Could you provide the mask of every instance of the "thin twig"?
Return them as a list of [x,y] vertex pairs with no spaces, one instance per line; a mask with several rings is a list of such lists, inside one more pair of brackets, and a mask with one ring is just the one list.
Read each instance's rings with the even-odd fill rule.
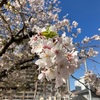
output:
[[100,62],[97,61],[93,59],[88,58],[90,59],[87,60],[90,60],[98,64],[100,64]]

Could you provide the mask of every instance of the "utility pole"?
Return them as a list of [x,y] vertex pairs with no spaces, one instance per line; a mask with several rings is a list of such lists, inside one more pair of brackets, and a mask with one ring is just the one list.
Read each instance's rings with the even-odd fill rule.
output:
[[72,100],[70,98],[70,80],[68,75],[67,83],[68,95],[68,100]]
[[[89,100],[92,100],[92,96],[91,92],[90,88],[91,89],[89,82],[88,85],[89,91],[88,89],[89,93]],[[88,72],[88,67],[86,63],[86,61],[84,61],[85,71]]]

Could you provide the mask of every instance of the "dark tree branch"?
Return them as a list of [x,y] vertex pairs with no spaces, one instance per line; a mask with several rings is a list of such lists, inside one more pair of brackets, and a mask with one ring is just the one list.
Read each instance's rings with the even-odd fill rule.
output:
[[22,66],[20,66],[26,63],[33,61],[37,56],[36,54],[35,56],[34,56],[30,58],[28,58],[24,60],[20,59],[22,60],[18,61],[18,63],[17,63],[12,66],[11,67],[9,70],[4,70],[0,72],[0,81],[3,81],[1,80],[9,75],[7,74],[10,74],[16,70],[21,70],[26,69],[32,66],[32,65],[37,66],[32,62],[32,64],[30,66],[29,64],[25,66],[26,65]]
[[1,19],[2,17],[3,22],[7,24],[7,28],[8,30],[11,34],[12,37],[12,33],[13,34],[11,29],[10,26],[10,25],[2,14],[0,14]]
[[[0,56],[2,56],[6,51],[10,45],[14,42],[19,42],[25,39],[28,39],[30,35],[30,37],[33,35],[38,34],[35,32],[29,32],[27,35],[15,37],[11,37],[9,40],[4,46],[1,50],[0,52]],[[21,32],[21,31],[20,30],[20,32]]]
[[[32,67],[33,66],[34,66],[34,70],[37,68],[37,64],[36,66],[33,61],[36,57],[37,58],[39,57],[37,55],[33,55],[35,56],[22,60],[22,59],[17,62],[19,63],[16,63],[12,66],[11,67],[9,70],[4,70],[0,72],[0,82],[6,83],[5,82],[3,79],[7,77],[8,77],[8,75],[12,73],[16,70],[20,70],[19,71],[27,69]],[[35,90],[35,87],[34,87],[28,84],[31,84],[29,82],[27,83],[26,81],[24,84],[23,82],[21,86],[13,85],[15,86],[0,86],[0,89],[4,90],[8,90],[9,92],[9,90],[20,91],[22,89],[27,90],[31,89]],[[34,82],[37,82],[39,80],[34,80]],[[37,71],[37,70],[33,72],[36,73]]]
[[14,36],[18,36],[22,31],[23,33],[25,26],[25,23],[20,31],[19,29],[19,32]]
[[4,46],[1,50],[0,52],[0,56],[2,56],[6,51],[10,45],[14,42],[14,38],[13,37],[10,39],[9,40]]

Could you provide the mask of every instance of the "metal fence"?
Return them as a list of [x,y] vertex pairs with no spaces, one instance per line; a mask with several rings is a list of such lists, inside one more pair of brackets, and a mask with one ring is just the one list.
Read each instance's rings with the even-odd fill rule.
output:
[[11,96],[13,97],[9,96],[4,96],[0,98],[0,100],[64,100],[68,100],[68,98],[64,96],[62,98],[61,95],[57,96],[43,95],[36,95],[35,99],[34,98],[34,92],[19,92],[21,93],[16,93],[18,94]]

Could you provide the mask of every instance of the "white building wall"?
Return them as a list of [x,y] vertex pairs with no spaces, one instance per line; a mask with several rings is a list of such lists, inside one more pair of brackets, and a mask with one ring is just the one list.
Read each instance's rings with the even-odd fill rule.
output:
[[[76,79],[75,84],[76,90],[79,86],[81,89],[79,90],[83,90],[87,88],[82,84],[83,83],[85,83],[84,78],[84,76],[80,78],[78,82]],[[81,81],[82,83],[80,83]],[[79,83],[79,81],[80,81],[80,82]]]

